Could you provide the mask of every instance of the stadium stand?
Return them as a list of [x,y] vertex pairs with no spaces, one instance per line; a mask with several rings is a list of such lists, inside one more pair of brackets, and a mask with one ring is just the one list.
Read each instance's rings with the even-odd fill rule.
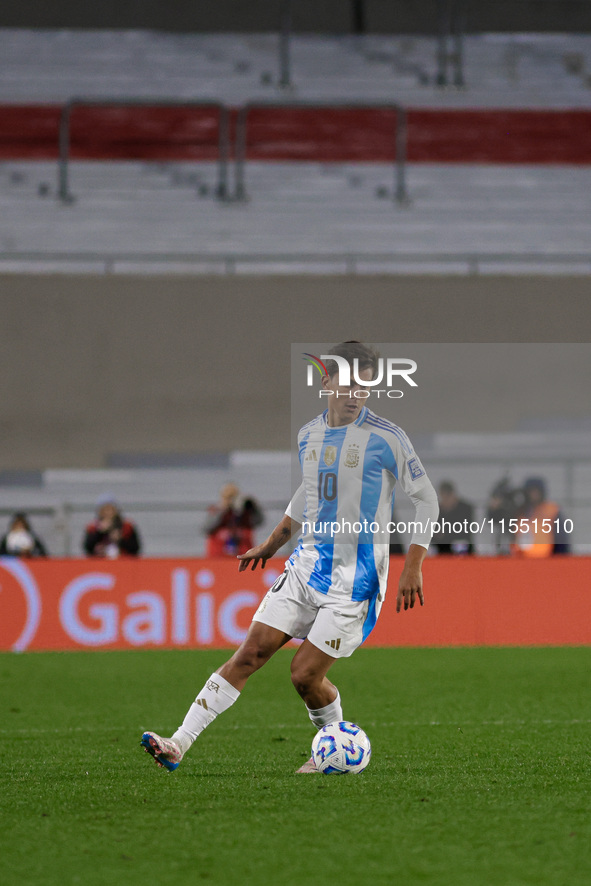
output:
[[[11,220],[0,240],[0,270],[205,273],[250,272],[457,273],[494,272],[589,273],[591,104],[588,69],[591,43],[589,35],[525,34],[471,35],[465,40],[465,89],[437,89],[432,37],[324,37],[296,35],[292,38],[293,88],[286,91],[277,87],[277,39],[271,34],[178,35],[144,32],[97,32],[0,30],[0,209]],[[68,207],[57,205],[57,131],[61,108],[72,96],[219,100],[233,110],[247,102],[399,102],[408,110],[408,186],[412,203],[403,209],[392,206],[392,112],[253,109],[245,174],[249,203],[215,203],[217,122],[211,111],[104,108],[77,108],[72,117],[71,191],[78,199]]]
[[[140,31],[5,30],[0,30],[0,212],[6,221],[0,233],[0,272],[154,275],[281,274],[551,274],[588,275],[591,271],[591,36],[578,34],[469,34],[464,41],[464,89],[439,89],[433,37],[368,35],[362,37],[294,35],[291,41],[291,88],[280,89],[276,34],[175,34]],[[79,555],[82,530],[101,491],[111,490],[140,527],[147,555],[202,554],[201,528],[207,504],[229,477],[262,499],[267,518],[261,534],[277,519],[288,497],[288,455],[232,453],[226,464],[161,467],[132,464],[100,470],[50,470],[0,476],[3,514],[27,508],[54,555]],[[434,482],[452,476],[482,517],[489,489],[508,468],[517,484],[531,471],[532,460],[577,528],[574,544],[583,552],[590,527],[591,476],[584,430],[542,447],[540,435],[498,435],[496,451],[487,451],[483,437],[465,438],[461,464],[451,455],[458,450],[441,436],[420,442]],[[229,109],[233,143],[238,108],[252,102],[246,164],[247,201],[216,200],[218,119],[216,110],[116,106],[130,97],[155,103],[164,99],[218,101]],[[344,102],[400,104],[407,110],[409,204],[400,208],[393,200],[392,176],[394,113],[389,110],[336,108]],[[89,104],[72,112],[70,188],[75,198],[69,206],[58,200],[58,126],[64,104],[82,95]],[[333,110],[268,107],[296,102],[334,103]],[[112,107],[92,107],[92,100],[112,98]],[[404,520],[408,505],[402,499],[398,516]],[[236,183],[230,165],[229,196]]]

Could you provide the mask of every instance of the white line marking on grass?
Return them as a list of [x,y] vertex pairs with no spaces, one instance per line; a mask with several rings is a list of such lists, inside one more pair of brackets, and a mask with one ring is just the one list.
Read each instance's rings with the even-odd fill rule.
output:
[[[563,720],[547,719],[525,720],[488,720],[472,722],[459,720],[450,722],[434,721],[397,721],[387,722],[367,721],[363,724],[375,728],[414,727],[475,728],[494,726],[519,727],[524,726],[549,725],[566,726],[591,724],[591,719],[577,719]],[[64,735],[74,733],[117,733],[140,734],[146,731],[151,731],[147,727],[139,726],[128,726],[98,726],[92,725],[50,728],[52,729],[26,728],[0,729],[0,735],[42,735],[57,734]],[[229,726],[219,724],[215,727],[216,732],[223,731],[255,730],[260,731],[303,729],[310,731],[310,725],[305,722],[293,724],[277,723],[264,726],[246,723]]]

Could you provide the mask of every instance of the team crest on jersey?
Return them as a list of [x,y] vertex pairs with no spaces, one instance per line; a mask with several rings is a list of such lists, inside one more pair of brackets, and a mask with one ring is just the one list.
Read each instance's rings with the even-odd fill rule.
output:
[[345,455],[344,466],[354,468],[358,466],[359,462],[359,448],[358,444],[352,444],[347,450]]
[[327,466],[331,466],[335,463],[337,455],[337,446],[326,446],[324,454],[324,461]]

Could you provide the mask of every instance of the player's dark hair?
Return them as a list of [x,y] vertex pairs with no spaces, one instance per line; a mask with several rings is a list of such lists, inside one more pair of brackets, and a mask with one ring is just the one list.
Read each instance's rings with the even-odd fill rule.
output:
[[[372,379],[375,378],[378,367],[379,354],[376,349],[371,346],[358,341],[347,341],[335,345],[329,349],[329,353],[345,358],[353,370],[354,359],[358,359],[358,367],[359,371],[370,368],[372,371]],[[328,360],[325,363],[328,374],[331,378],[338,372],[338,365],[336,361]]]

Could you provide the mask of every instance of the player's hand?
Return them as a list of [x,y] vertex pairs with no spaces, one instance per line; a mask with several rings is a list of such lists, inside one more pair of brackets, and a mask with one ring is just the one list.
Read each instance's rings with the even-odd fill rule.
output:
[[422,572],[420,568],[413,568],[405,567],[400,578],[398,592],[396,602],[396,612],[400,612],[403,605],[406,611],[409,607],[413,609],[417,596],[422,607],[424,602],[422,583]]
[[266,544],[262,544],[251,549],[242,555],[238,555],[239,562],[239,572],[245,571],[251,562],[252,562],[251,570],[255,570],[260,561],[261,569],[265,569],[266,561],[273,555]]
[[246,570],[252,561],[251,569],[255,570],[260,561],[263,570],[268,559],[272,557],[283,544],[291,538],[297,524],[286,514],[267,539],[261,544],[252,548],[244,554],[237,556],[240,562],[239,569],[240,572]]

